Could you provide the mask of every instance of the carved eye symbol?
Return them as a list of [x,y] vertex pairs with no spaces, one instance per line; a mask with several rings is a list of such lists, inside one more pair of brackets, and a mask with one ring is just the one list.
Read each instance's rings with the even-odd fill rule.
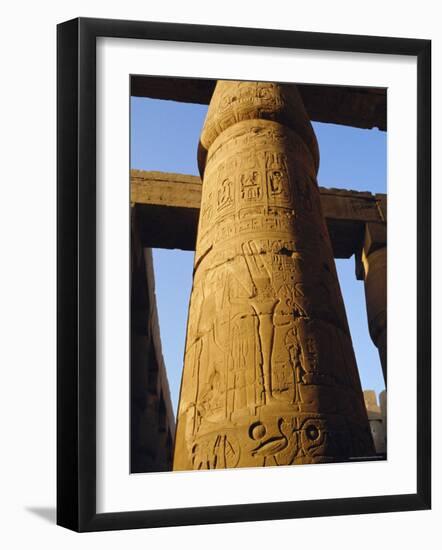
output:
[[307,438],[311,440],[317,440],[320,434],[319,431],[317,427],[313,425],[311,425],[306,428],[306,432]]

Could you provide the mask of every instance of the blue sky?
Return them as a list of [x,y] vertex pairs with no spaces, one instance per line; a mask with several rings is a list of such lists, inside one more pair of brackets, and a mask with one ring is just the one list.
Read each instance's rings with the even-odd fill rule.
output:
[[[198,175],[196,156],[198,140],[208,106],[197,105],[133,97],[131,101],[131,168]],[[386,169],[387,133],[376,130],[364,130],[331,124],[313,123],[320,150],[320,165],[318,182],[320,186],[386,193]],[[153,253],[156,291],[163,353],[168,375],[173,406],[176,413],[181,379],[189,298],[192,284],[193,252],[175,250],[155,249]],[[385,389],[378,353],[369,336],[367,323],[363,283],[355,278],[354,258],[336,261],[338,273],[345,304],[363,389],[373,389],[378,393]]]

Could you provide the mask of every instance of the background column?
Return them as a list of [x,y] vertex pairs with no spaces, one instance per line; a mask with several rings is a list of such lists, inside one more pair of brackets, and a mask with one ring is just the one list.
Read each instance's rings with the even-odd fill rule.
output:
[[368,322],[370,335],[379,352],[385,383],[387,383],[387,257],[386,234],[386,224],[378,223],[367,223],[365,230],[365,237],[362,252],[362,261]]

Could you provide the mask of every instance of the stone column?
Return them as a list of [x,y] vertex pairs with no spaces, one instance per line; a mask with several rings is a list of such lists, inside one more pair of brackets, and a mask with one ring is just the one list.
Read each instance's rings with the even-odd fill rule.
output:
[[139,231],[139,212],[135,206],[131,211],[131,296],[130,319],[130,387],[131,394],[130,427],[130,473],[165,471],[172,469],[173,439],[175,431],[175,423],[166,371],[161,351],[158,316],[156,304],[152,253],[151,249],[143,247]]
[[329,237],[322,213],[316,177],[319,158],[316,139],[296,87],[269,83],[218,81],[200,140],[199,163],[203,183],[184,367],[179,406],[174,461],[174,470],[264,466],[337,461],[351,457],[372,455],[374,450]]
[[386,235],[386,224],[380,223],[367,223],[365,230],[365,236],[362,254],[362,261],[369,331],[373,342],[378,349],[385,382],[387,384],[387,258]]
[[385,403],[385,398],[386,394],[385,390],[379,395],[380,403],[378,404],[377,396],[374,390],[365,390],[364,395],[367,412],[375,448],[378,455],[382,455],[386,453],[386,412],[383,406]]

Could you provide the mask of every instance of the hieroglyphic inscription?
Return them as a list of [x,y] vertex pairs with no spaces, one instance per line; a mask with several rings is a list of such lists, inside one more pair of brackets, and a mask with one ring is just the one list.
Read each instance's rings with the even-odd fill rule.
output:
[[258,83],[218,82],[201,139],[206,150],[201,208],[180,400],[174,461],[174,469],[205,469],[248,466],[263,466],[334,461],[373,453],[372,441],[329,238],[322,213],[316,180],[317,154],[315,138],[295,88]]

